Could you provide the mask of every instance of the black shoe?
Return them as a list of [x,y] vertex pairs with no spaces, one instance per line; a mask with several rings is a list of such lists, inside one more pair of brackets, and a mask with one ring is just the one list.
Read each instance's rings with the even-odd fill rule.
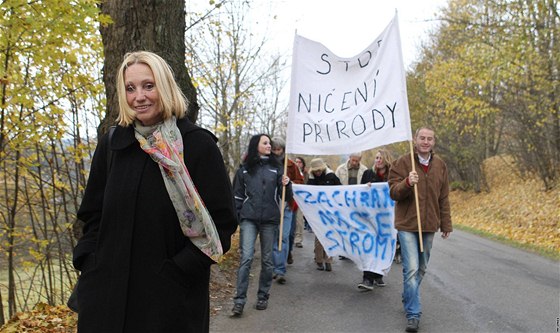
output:
[[286,282],[286,280],[284,276],[282,275],[278,275],[277,280],[278,283],[281,284],[285,284]]
[[384,287],[386,286],[385,282],[384,282],[382,277],[376,277],[374,280],[374,284],[379,287]]
[[339,260],[348,260],[348,258],[344,256],[339,255],[338,259],[339,257]]
[[325,271],[332,271],[332,265],[329,263],[325,263]]
[[257,301],[256,308],[258,310],[263,310],[267,309],[268,301],[264,299],[260,299]]
[[288,255],[287,262],[289,264],[293,264],[293,259],[292,254],[290,251]]
[[243,312],[244,304],[236,303],[233,308],[232,311],[232,315],[236,317],[237,317],[241,316]]
[[322,271],[325,270],[324,264],[320,263],[317,263],[317,270],[318,270]]
[[370,291],[374,289],[374,285],[372,281],[366,278],[364,278],[362,282],[358,286],[359,289],[364,289],[362,290]]
[[419,319],[415,318],[412,318],[407,320],[407,325],[405,331],[408,332],[417,332],[419,328]]

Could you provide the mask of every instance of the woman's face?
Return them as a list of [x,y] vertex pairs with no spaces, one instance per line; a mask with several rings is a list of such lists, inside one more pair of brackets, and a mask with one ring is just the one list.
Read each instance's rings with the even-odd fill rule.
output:
[[266,156],[270,155],[271,151],[271,144],[270,139],[266,136],[261,136],[259,142],[258,146],[258,150],[259,156]]
[[135,111],[136,119],[146,126],[153,125],[163,120],[163,115],[159,101],[160,97],[156,86],[154,77],[151,68],[145,64],[138,63],[130,66],[126,69],[124,74],[126,95],[127,102],[130,108]]
[[296,165],[300,168],[299,169],[303,171],[304,169],[304,165],[302,160],[298,158],[297,157],[295,161]]
[[375,164],[377,169],[383,169],[385,167],[385,163],[382,156],[380,152],[379,151],[376,155],[375,160]]

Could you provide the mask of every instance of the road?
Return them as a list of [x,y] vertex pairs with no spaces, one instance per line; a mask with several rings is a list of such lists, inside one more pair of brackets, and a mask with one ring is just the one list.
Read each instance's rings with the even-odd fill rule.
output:
[[[560,263],[514,248],[461,231],[454,231],[449,239],[443,240],[438,236],[434,241],[430,263],[421,288],[423,312],[419,332],[558,332],[560,311]],[[226,304],[221,312],[211,320],[210,328],[212,332],[404,332],[406,322],[401,304],[402,278],[401,265],[395,263],[385,280],[387,286],[368,292],[361,291],[356,287],[361,280],[361,273],[351,261],[335,259],[332,272],[317,271],[313,259],[313,234],[305,231],[304,248],[294,248],[294,264],[290,265],[285,286],[273,282],[268,309],[262,312],[255,309],[260,258],[255,258],[248,302],[241,318],[229,317],[232,304]]]

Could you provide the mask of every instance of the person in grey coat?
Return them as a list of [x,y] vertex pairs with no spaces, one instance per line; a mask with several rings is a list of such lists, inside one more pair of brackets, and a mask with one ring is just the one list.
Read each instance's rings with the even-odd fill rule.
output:
[[[209,332],[209,287],[210,267],[230,246],[230,238],[237,228],[231,185],[214,135],[192,123],[185,117],[187,102],[174,80],[171,69],[162,58],[150,52],[135,52],[126,55],[117,75],[117,92],[119,100],[118,124],[109,143],[106,135],[101,137],[93,157],[88,183],[77,215],[85,224],[82,235],[73,251],[73,264],[81,273],[78,286],[78,332]],[[107,165],[108,149],[112,150],[111,167]]]

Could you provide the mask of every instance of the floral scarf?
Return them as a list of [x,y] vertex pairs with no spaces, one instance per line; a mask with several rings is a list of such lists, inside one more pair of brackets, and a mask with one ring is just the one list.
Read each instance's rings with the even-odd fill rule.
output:
[[174,116],[164,121],[152,126],[144,126],[137,121],[134,122],[135,136],[143,150],[159,165],[166,188],[177,214],[183,233],[204,253],[216,262],[224,252],[214,223],[194,185],[184,162],[183,153],[183,140]]

